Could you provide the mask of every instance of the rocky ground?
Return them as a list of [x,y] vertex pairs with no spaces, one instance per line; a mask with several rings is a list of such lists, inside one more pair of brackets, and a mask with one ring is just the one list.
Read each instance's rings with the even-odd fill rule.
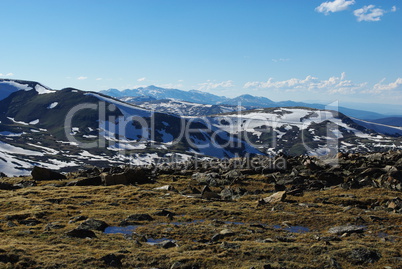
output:
[[31,177],[0,178],[0,268],[104,268],[108,267],[143,268],[402,268],[402,197],[401,193],[402,173],[402,152],[389,152],[365,155],[351,154],[339,154],[336,159],[326,160],[304,157],[287,157],[243,159],[210,162],[190,161],[186,164],[136,168],[90,168],[84,171],[62,175],[35,167]]

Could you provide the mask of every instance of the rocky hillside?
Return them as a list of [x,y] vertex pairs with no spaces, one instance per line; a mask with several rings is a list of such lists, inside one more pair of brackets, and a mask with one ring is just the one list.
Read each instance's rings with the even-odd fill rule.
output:
[[[204,123],[194,122],[172,115],[154,112],[129,104],[98,93],[86,92],[70,88],[56,91],[45,88],[38,83],[19,81],[3,81],[2,85],[7,84],[7,95],[3,95],[4,99],[0,100],[0,171],[12,175],[24,174],[34,165],[42,165],[53,169],[67,167],[109,162],[116,163],[123,163],[131,161],[135,163],[150,163],[161,157],[169,157],[174,152],[179,161],[195,154],[223,158],[233,157],[237,155],[241,156],[245,154],[261,154],[258,150],[244,142],[230,137],[227,133],[217,132],[215,127],[208,127]],[[236,142],[236,148],[228,145],[232,140]]]
[[[86,92],[71,88],[53,90],[36,82],[1,80],[0,90],[3,94],[0,103],[0,171],[8,175],[25,175],[36,165],[66,171],[87,165],[128,164],[149,164],[163,161],[180,162],[197,155],[205,157],[228,158],[239,156],[262,154],[274,155],[281,153],[288,155],[300,155],[333,156],[339,152],[374,152],[401,148],[401,138],[383,135],[360,125],[343,114],[329,111],[301,107],[285,108],[270,108],[232,112],[236,108],[229,106],[217,106],[171,101],[157,103],[143,100],[143,108],[96,92]],[[187,117],[149,110],[155,104],[159,110],[164,107],[169,111],[183,109],[187,111]],[[190,116],[189,113],[201,114],[207,111],[220,113],[209,117]]]
[[[335,154],[339,151],[344,152],[374,152],[383,151],[389,149],[401,148],[401,139],[397,137],[392,137],[382,134],[358,124],[353,120],[341,113],[334,111],[320,110],[301,107],[296,107],[292,108],[269,108],[210,116],[209,118],[213,125],[232,134],[245,140],[250,144],[269,154],[275,154],[279,151],[289,155],[297,155],[304,154],[321,156],[319,155]],[[393,129],[397,132],[401,130]]]
[[147,109],[157,111],[157,112],[173,114],[183,116],[200,117],[208,115],[219,114],[238,111],[239,110],[244,110],[251,109],[251,107],[238,106],[226,105],[208,105],[197,103],[188,102],[171,99],[153,100],[144,100],[144,98],[137,98],[127,97],[125,98],[121,98],[123,101],[134,104]]
[[402,151],[391,151],[386,153],[363,154],[338,154],[337,158],[325,160],[304,156],[288,156],[241,158],[226,160],[189,160],[183,164],[139,167],[95,167],[65,174],[60,174],[46,169],[34,168],[30,177],[0,178],[0,202],[2,213],[0,220],[0,267],[9,268],[196,268],[301,268],[399,268],[402,260],[402,217],[402,201],[400,194],[402,183]]

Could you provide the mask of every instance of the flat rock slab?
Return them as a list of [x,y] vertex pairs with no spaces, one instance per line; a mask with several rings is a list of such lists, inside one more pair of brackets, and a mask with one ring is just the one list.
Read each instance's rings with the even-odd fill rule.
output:
[[365,227],[354,225],[347,225],[343,226],[339,226],[333,227],[328,230],[329,233],[336,234],[340,235],[346,233],[363,233],[365,229]]

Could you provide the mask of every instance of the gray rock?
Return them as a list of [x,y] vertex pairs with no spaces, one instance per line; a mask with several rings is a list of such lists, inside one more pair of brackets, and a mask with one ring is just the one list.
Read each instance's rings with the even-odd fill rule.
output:
[[96,234],[93,231],[85,229],[74,229],[70,231],[65,234],[69,237],[80,238],[96,238]]
[[56,229],[61,229],[65,227],[65,225],[63,225],[56,223],[48,223],[44,228],[45,231],[48,231]]
[[35,166],[32,171],[31,174],[34,180],[38,181],[43,180],[55,180],[66,179],[66,176],[57,172],[53,171],[49,169],[36,166]]
[[208,186],[204,186],[203,190],[201,192],[201,196],[202,198],[210,200],[211,199],[221,199],[221,196],[217,193],[211,190]]
[[81,229],[96,230],[101,231],[103,232],[109,225],[105,222],[101,220],[98,220],[90,218],[86,220],[77,227],[77,229]]
[[259,201],[260,204],[274,204],[285,200],[286,196],[286,191],[279,191],[281,192],[277,192],[268,197],[264,198]]
[[220,196],[223,200],[233,200],[234,198],[234,194],[233,190],[229,187],[224,188],[219,194]]
[[176,247],[177,247],[177,245],[175,241],[170,240],[166,240],[159,243],[155,245],[157,246],[165,249],[169,248]]
[[224,242],[222,242],[220,246],[221,248],[228,249],[236,249],[240,248],[240,245],[239,244]]
[[81,179],[76,181],[74,185],[77,186],[98,186],[102,184],[102,180],[100,176],[95,176],[97,177],[92,177]]
[[365,229],[365,227],[354,225],[346,225],[344,226],[340,226],[332,227],[327,231],[330,233],[340,235],[347,233],[347,234],[356,233],[363,233]]
[[371,250],[366,248],[360,247],[361,248],[356,248],[349,252],[347,256],[347,257],[350,263],[354,264],[355,265],[360,265],[377,262],[381,257],[381,256],[378,251],[374,250]]
[[120,267],[122,266],[122,262],[120,261],[126,256],[119,254],[121,255],[110,254],[103,256],[100,260],[104,262],[105,264],[105,265],[113,267]]
[[16,187],[9,183],[4,182],[0,182],[0,190],[12,190],[17,189]]
[[129,216],[119,224],[122,226],[135,225],[139,224],[136,222],[141,221],[150,221],[155,220],[148,214],[134,214]]

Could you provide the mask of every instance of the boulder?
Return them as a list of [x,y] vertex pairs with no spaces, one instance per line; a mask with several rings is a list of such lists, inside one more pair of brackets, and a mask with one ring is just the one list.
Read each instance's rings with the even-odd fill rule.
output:
[[155,245],[157,246],[165,249],[169,248],[176,247],[177,247],[177,245],[175,241],[170,240],[166,240],[159,243]]
[[388,208],[395,210],[398,210],[402,208],[402,199],[398,197],[393,199],[388,202]]
[[81,238],[96,238],[96,234],[92,231],[87,229],[80,229],[76,228],[66,233],[66,234],[68,237]]
[[102,180],[100,176],[95,176],[97,177],[90,177],[78,180],[77,182],[76,180],[75,186],[98,186],[102,184]]
[[371,250],[366,248],[360,247],[361,248],[356,248],[350,251],[347,255],[348,261],[353,264],[356,265],[361,265],[365,264],[374,263],[378,261],[381,257],[381,256],[378,251],[374,250]]
[[106,185],[106,186],[122,184],[126,185],[129,184],[142,184],[153,183],[153,179],[152,181],[153,176],[152,171],[151,169],[143,168],[134,168],[136,169],[127,168],[122,172],[116,173],[112,173],[113,169],[109,172],[100,174],[102,184]]
[[20,256],[13,254],[7,254],[1,253],[0,256],[0,262],[5,264],[10,263],[15,264],[13,263],[17,263],[20,259]]
[[11,190],[18,189],[18,188],[9,183],[4,182],[0,182],[0,190]]
[[119,255],[112,254],[108,254],[108,255],[103,256],[100,260],[104,262],[106,266],[117,267],[122,267],[122,263],[121,261],[125,256],[121,254]]
[[204,186],[204,187],[201,192],[201,197],[204,199],[209,199],[207,200],[214,199],[221,199],[221,196],[217,193],[211,190],[208,186]]
[[266,203],[270,204],[274,204],[280,202],[285,201],[286,195],[286,191],[279,191],[281,192],[277,192],[268,197],[261,199],[259,202],[263,204]]
[[103,173],[99,176],[101,176],[101,180],[104,185],[107,186],[122,184],[127,185],[128,183],[128,181],[125,174],[123,173],[111,174],[107,173]]
[[219,195],[220,195],[220,197],[224,200],[233,200],[234,198],[234,192],[231,187],[227,187],[225,188],[221,191]]
[[137,225],[138,223],[136,222],[141,221],[150,221],[155,220],[148,214],[134,214],[129,216],[119,224],[121,225],[119,226]]
[[329,233],[341,235],[347,233],[347,234],[356,233],[363,233],[365,229],[365,227],[353,225],[346,225],[344,226],[339,226],[333,227],[328,230]]
[[36,166],[35,166],[32,171],[31,174],[34,180],[40,181],[41,180],[55,180],[66,179],[66,176],[57,172],[53,171],[49,169]]
[[103,232],[109,225],[105,222],[101,220],[98,220],[90,218],[86,220],[77,227],[77,229],[81,229],[96,230],[101,231]]

